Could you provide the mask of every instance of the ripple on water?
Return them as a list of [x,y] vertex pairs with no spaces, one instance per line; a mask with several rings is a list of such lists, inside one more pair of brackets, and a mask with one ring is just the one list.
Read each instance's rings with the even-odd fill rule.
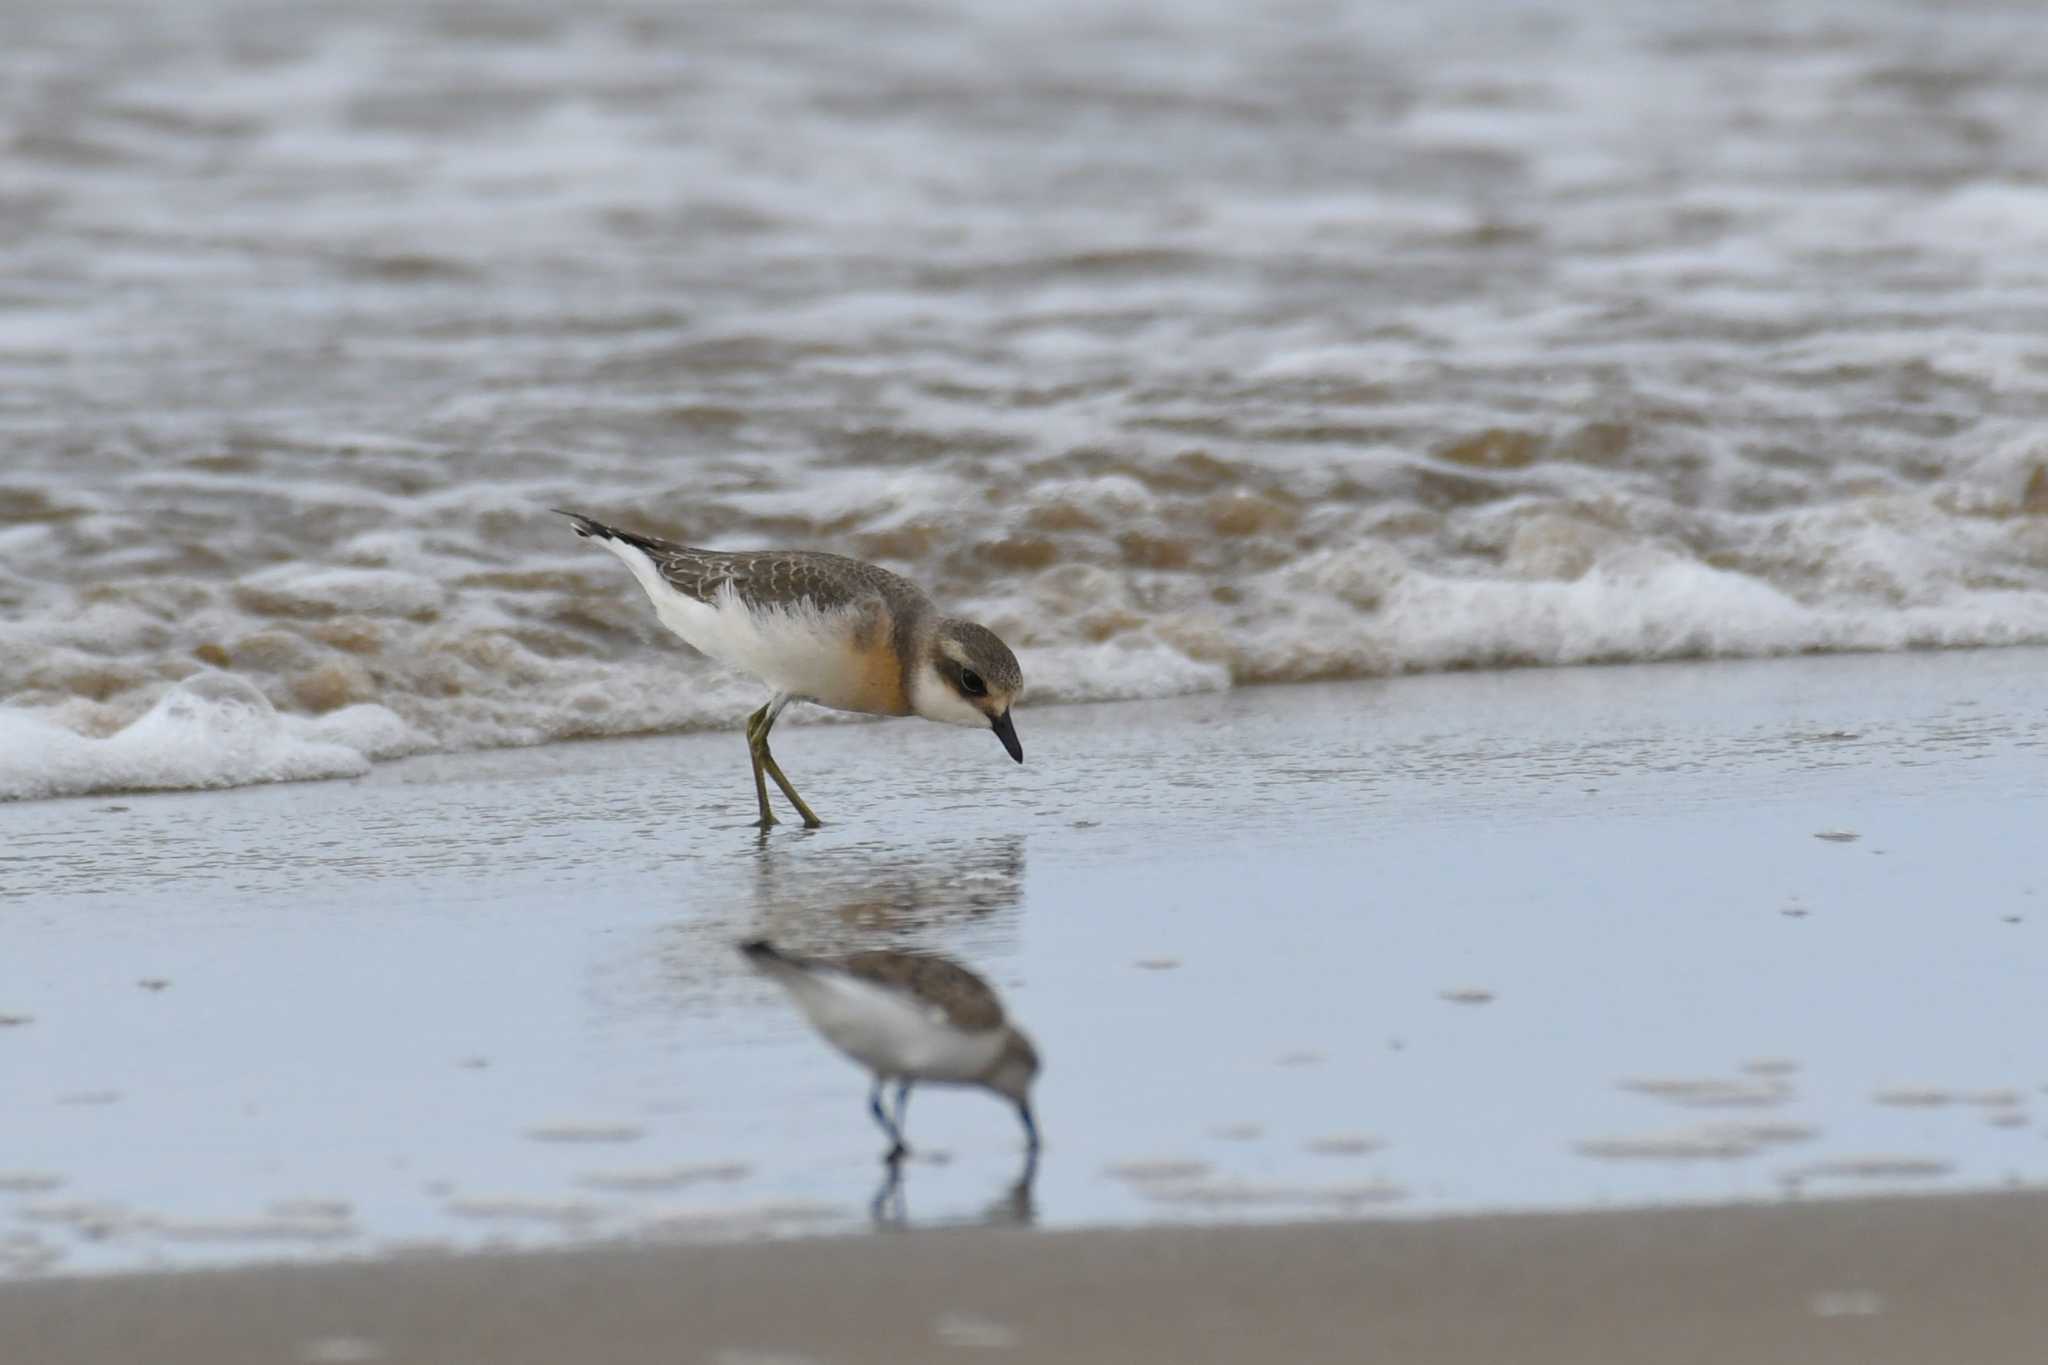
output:
[[602,1206],[587,1200],[516,1195],[489,1196],[469,1195],[449,1198],[443,1205],[444,1211],[452,1217],[471,1220],[540,1222],[567,1228],[587,1227],[604,1217],[605,1211]]
[[1677,1161],[1730,1160],[1753,1156],[1766,1148],[1812,1140],[1820,1133],[1814,1126],[1789,1123],[1704,1124],[1677,1130],[1586,1139],[1574,1144],[1574,1150],[1584,1156],[1609,1160]]
[[1494,992],[1485,988],[1468,986],[1446,989],[1439,992],[1439,998],[1449,1003],[1464,1005],[1482,1005],[1492,1002],[1496,997]]
[[1344,1157],[1362,1156],[1383,1150],[1386,1145],[1384,1140],[1375,1136],[1363,1134],[1332,1134],[1310,1139],[1304,1145],[1304,1150],[1316,1155]]
[[853,1212],[844,1206],[824,1201],[785,1199],[724,1206],[706,1206],[650,1210],[634,1218],[635,1235],[689,1239],[751,1237],[787,1230],[796,1230],[845,1221]]
[[1649,1096],[1681,1107],[1712,1108],[1774,1107],[1788,1102],[1796,1093],[1793,1087],[1780,1078],[1638,1077],[1625,1079],[1617,1083],[1619,1089]]
[[310,1215],[286,1216],[267,1214],[247,1217],[187,1217],[149,1216],[137,1221],[135,1228],[169,1242],[256,1243],[282,1242],[323,1243],[346,1240],[359,1236],[359,1229],[349,1216]]
[[1748,1060],[1741,1064],[1740,1070],[1747,1075],[1770,1078],[1783,1078],[1797,1073],[1800,1069],[1799,1063],[1788,1058],[1778,1057],[1764,1057]]
[[1954,1163],[1944,1158],[1910,1155],[1874,1154],[1831,1158],[1788,1168],[1779,1174],[1779,1180],[1790,1186],[1818,1180],[1863,1182],[1934,1179],[1950,1174],[1954,1169]]
[[530,1126],[523,1133],[527,1139],[538,1142],[576,1144],[620,1144],[638,1141],[645,1133],[645,1129],[637,1124],[599,1120],[577,1120],[571,1119],[546,1122]]
[[1323,1185],[1311,1184],[1271,1183],[1232,1178],[1148,1183],[1140,1190],[1146,1201],[1161,1206],[1218,1211],[1285,1206],[1348,1210],[1400,1202],[1408,1197],[1407,1188],[1389,1181],[1365,1181]]
[[1172,1158],[1156,1158],[1119,1162],[1106,1167],[1104,1173],[1112,1178],[1139,1185],[1198,1179],[1210,1173],[1213,1168],[1212,1164],[1198,1159]]
[[2002,1088],[1974,1091],[1927,1085],[1898,1085],[1881,1088],[1872,1095],[1872,1102],[1886,1107],[1934,1109],[1955,1106],[1968,1106],[1996,1110],[2015,1109],[2027,1103],[2024,1094],[2016,1089]]
[[637,1191],[671,1189],[693,1184],[733,1182],[744,1179],[752,1173],[752,1165],[742,1162],[710,1162],[656,1167],[589,1172],[576,1176],[577,1183],[593,1188],[620,1191]]

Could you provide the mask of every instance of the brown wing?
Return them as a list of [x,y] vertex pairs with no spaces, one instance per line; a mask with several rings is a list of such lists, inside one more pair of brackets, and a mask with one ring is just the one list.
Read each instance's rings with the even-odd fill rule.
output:
[[905,580],[878,567],[841,556],[808,552],[721,552],[665,545],[660,553],[649,552],[665,580],[689,597],[710,602],[728,583],[743,602],[752,607],[785,606],[804,601],[828,611],[879,597],[899,599],[918,591]]
[[894,608],[905,601],[925,601],[923,592],[907,580],[871,564],[841,556],[817,552],[749,551],[730,552],[693,548],[615,528],[566,510],[578,534],[616,540],[636,547],[648,556],[667,583],[693,599],[710,603],[728,584],[748,607],[787,606],[804,600],[825,611],[882,598]]
[[1006,1016],[994,991],[979,975],[948,959],[928,954],[888,950],[875,950],[848,955],[831,964],[856,976],[906,991],[944,1012],[950,1023],[964,1030],[979,1032],[1001,1027]]

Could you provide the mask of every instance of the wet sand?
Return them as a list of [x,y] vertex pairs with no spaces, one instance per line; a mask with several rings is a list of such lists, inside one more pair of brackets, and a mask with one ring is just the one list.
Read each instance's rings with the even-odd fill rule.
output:
[[995,1359],[1061,1362],[1429,1361],[1431,1365],[1558,1365],[1797,1361],[1810,1365],[2038,1362],[2048,1330],[2038,1271],[2048,1256],[2048,1196],[2035,1193],[1672,1211],[1457,1219],[1438,1222],[1014,1233],[947,1231],[729,1247],[660,1247],[203,1273],[0,1287],[0,1359],[50,1365],[240,1365],[244,1362],[386,1362],[390,1365],[557,1365],[570,1360],[728,1365]]
[[732,951],[750,933],[825,947],[884,941],[954,952],[994,979],[1048,1060],[1037,1103],[1049,1143],[1033,1189],[1015,1197],[1019,1136],[1005,1109],[976,1094],[921,1093],[912,1117],[913,1161],[869,1247],[962,1223],[1034,1223],[1038,1234],[1451,1216],[1990,1191],[2047,1182],[2039,985],[2048,967],[2034,847],[2047,820],[2037,651],[1442,676],[1019,712],[1030,764],[1018,770],[990,736],[913,723],[789,728],[777,753],[831,825],[757,837],[739,738],[693,735],[391,764],[355,781],[0,806],[0,1016],[0,1275],[53,1277],[303,1261],[837,1236],[872,1226],[880,1150],[859,1078]]

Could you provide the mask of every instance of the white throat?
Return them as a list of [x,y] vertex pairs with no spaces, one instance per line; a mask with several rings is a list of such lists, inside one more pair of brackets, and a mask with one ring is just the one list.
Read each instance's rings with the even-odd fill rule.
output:
[[948,684],[929,660],[924,658],[910,674],[908,692],[913,711],[927,720],[964,727],[985,728],[990,724],[988,716],[961,696]]

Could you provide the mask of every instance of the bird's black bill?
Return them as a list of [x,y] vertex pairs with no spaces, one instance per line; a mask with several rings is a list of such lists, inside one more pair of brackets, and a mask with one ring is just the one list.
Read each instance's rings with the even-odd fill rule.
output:
[[992,721],[991,726],[1011,757],[1020,764],[1024,761],[1022,747],[1016,733],[1010,712],[1007,710]]

